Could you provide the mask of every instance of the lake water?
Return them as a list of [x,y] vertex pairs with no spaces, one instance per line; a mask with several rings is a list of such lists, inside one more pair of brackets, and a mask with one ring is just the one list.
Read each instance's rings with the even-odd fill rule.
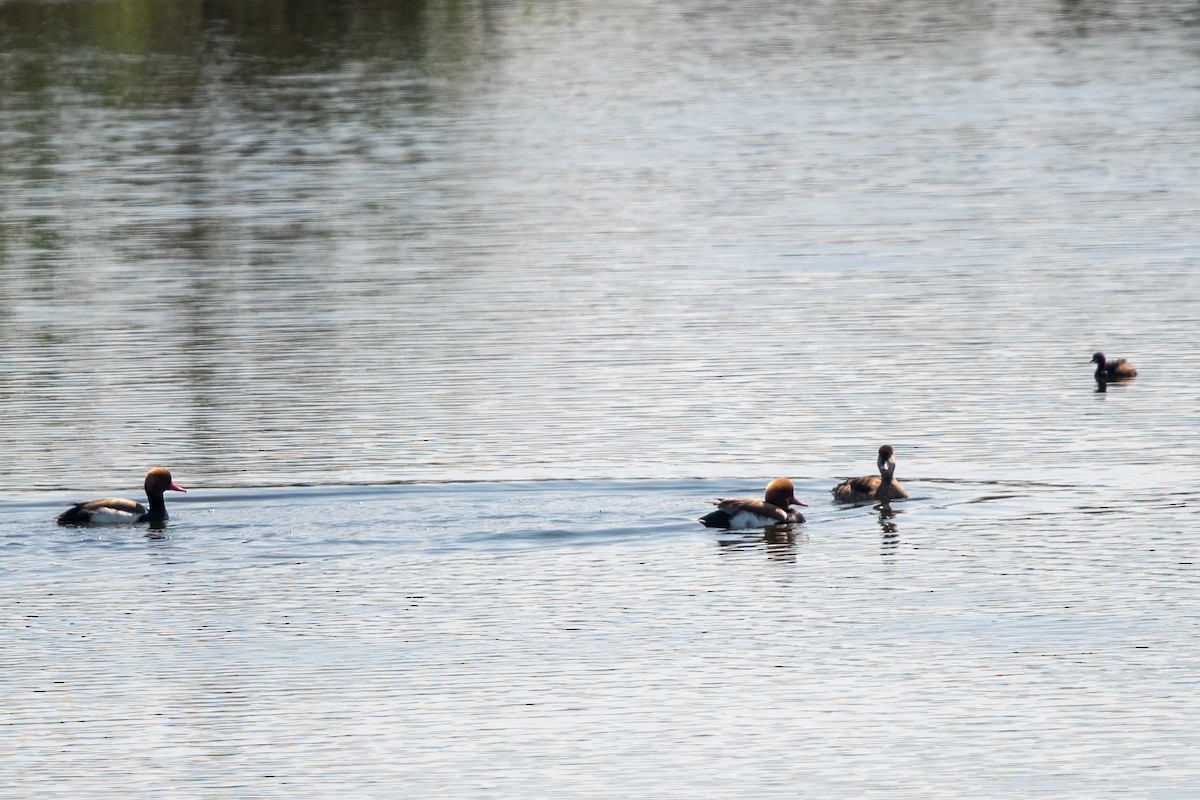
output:
[[[1200,770],[1200,551],[1197,543],[1200,321],[1200,8],[1185,2],[519,3],[0,2],[0,667],[0,797],[360,797],[1192,797]],[[166,464],[189,494],[170,496],[167,528],[59,528],[52,520],[67,501],[116,494],[138,498],[145,470]],[[723,533],[694,522],[715,496],[756,495],[777,475],[793,477],[810,521],[790,531]],[[881,443],[893,443],[909,500],[886,508],[833,505],[828,490],[842,476],[871,473]],[[1098,348],[1137,365],[1136,380],[1097,392],[1089,359]]]

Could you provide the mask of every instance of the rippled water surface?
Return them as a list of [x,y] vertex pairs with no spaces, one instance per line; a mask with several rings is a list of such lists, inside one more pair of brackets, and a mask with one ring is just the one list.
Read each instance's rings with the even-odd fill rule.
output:
[[[519,3],[0,2],[0,625],[0,796],[100,796],[815,796],[1190,797],[1200,765],[1196,540],[1200,276],[1200,11],[1184,2]],[[167,528],[59,528],[52,520],[66,501],[113,494],[136,497],[146,468],[166,464],[189,494],[170,496]],[[777,474],[793,477],[810,521],[790,531],[723,534],[695,523],[714,496],[755,495]],[[890,508],[834,506],[827,491],[839,477],[870,472],[880,443],[892,442],[910,500]],[[1139,378],[1098,393],[1088,361],[1096,349],[1134,361]]]

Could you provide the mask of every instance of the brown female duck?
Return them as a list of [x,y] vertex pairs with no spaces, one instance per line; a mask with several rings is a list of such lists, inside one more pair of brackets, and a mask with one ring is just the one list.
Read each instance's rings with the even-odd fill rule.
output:
[[844,502],[887,501],[907,498],[908,494],[894,478],[895,467],[894,450],[889,444],[879,447],[877,463],[880,475],[850,478],[835,486],[832,490],[835,500]]

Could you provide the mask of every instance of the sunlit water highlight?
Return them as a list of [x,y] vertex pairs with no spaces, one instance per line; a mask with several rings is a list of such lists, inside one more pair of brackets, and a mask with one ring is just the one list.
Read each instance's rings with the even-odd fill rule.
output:
[[[1187,797],[1197,774],[1197,467],[1200,193],[1194,5],[1175,3],[638,4],[401,4],[389,9],[322,3],[196,9],[183,3],[0,3],[0,458],[2,578],[0,793],[16,797],[431,796]],[[163,463],[185,487],[164,530],[60,528],[51,521],[67,501],[114,494],[136,497],[145,469]],[[776,475],[793,477],[810,519],[789,532],[715,533],[694,522],[715,496],[756,495]],[[910,500],[888,509],[832,504],[827,490],[842,476],[870,473],[881,442],[892,442]],[[1135,361],[1140,377],[1096,393],[1088,361],[1095,349]]]
[[1179,787],[1194,766],[1197,582],[1193,496],[1150,507],[1092,499],[1077,487],[913,482],[913,499],[883,514],[870,506],[834,507],[815,481],[797,486],[813,502],[808,523],[792,531],[723,533],[696,526],[700,500],[739,484],[570,482],[220,492],[175,503],[176,517],[162,533],[48,527],[40,499],[17,504],[18,530],[6,538],[5,580],[9,611],[5,680],[7,786],[18,795],[33,795],[49,775],[104,795],[170,786],[183,797],[235,792],[282,797],[294,787],[382,796],[402,785],[418,796],[438,791],[688,796],[796,792],[945,794],[965,782],[984,795],[1115,796],[1119,787]]

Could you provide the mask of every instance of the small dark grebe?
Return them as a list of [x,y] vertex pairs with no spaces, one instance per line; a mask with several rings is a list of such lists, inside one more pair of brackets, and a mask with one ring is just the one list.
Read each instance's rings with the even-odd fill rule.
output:
[[1137,371],[1126,359],[1107,360],[1103,352],[1095,352],[1090,362],[1098,365],[1094,373],[1095,380],[1099,382],[1124,380],[1136,377]]

